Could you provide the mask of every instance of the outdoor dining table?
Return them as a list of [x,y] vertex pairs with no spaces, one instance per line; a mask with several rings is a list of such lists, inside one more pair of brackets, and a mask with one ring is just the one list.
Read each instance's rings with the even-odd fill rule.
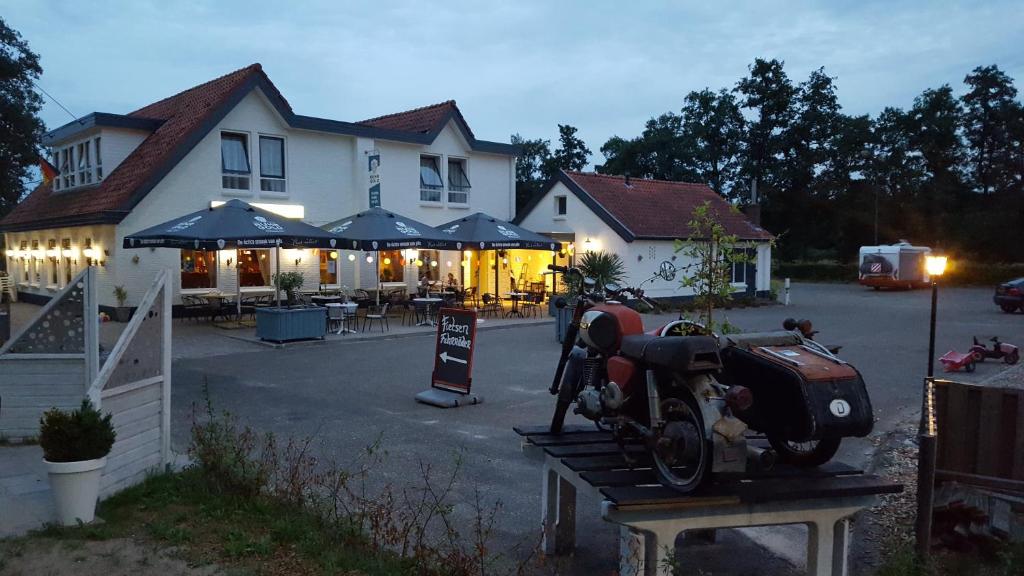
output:
[[443,299],[438,297],[418,297],[412,299],[412,302],[417,305],[421,304],[425,307],[424,320],[417,323],[417,326],[434,326],[436,325],[433,314],[433,306],[444,301]]
[[358,306],[357,302],[329,302],[324,305],[331,308],[336,307],[341,308],[343,314],[339,329],[334,333],[340,335],[350,333],[357,333],[358,331],[353,329],[347,328],[347,319],[350,317],[354,318],[357,312]]
[[523,315],[521,309],[519,306],[520,301],[530,295],[529,293],[521,292],[510,292],[505,295],[511,300],[512,304],[510,311],[506,313],[506,317],[518,316],[522,319]]
[[315,295],[310,298],[311,302],[318,305],[323,306],[330,303],[343,303],[345,299],[341,296],[335,296]]

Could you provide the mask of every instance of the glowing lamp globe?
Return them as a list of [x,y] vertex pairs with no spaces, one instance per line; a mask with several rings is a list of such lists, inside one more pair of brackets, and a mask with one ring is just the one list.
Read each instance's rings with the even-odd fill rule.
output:
[[927,273],[931,276],[942,276],[947,266],[947,257],[943,256],[927,256],[925,265]]

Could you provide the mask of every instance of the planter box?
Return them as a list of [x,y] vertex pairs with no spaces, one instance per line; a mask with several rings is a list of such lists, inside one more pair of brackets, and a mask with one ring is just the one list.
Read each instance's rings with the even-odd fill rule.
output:
[[318,307],[292,309],[286,308],[259,308],[255,309],[256,317],[256,336],[261,339],[277,342],[317,338],[324,339],[326,331],[326,309]]

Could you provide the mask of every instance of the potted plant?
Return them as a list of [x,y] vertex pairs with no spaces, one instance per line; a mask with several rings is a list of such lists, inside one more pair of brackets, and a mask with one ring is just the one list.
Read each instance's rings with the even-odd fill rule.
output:
[[131,316],[131,308],[126,306],[128,295],[127,291],[123,285],[114,286],[113,293],[118,303],[118,307],[114,311],[114,319],[118,322],[127,322]]
[[276,289],[286,292],[288,305],[293,306],[296,302],[295,292],[301,288],[304,282],[304,275],[298,272],[282,272],[274,275],[273,280]]
[[109,414],[105,416],[95,409],[90,400],[85,399],[78,410],[66,411],[54,408],[46,412],[41,419],[39,441],[42,449],[56,508],[57,522],[66,526],[91,522],[94,517],[102,472],[116,436]]

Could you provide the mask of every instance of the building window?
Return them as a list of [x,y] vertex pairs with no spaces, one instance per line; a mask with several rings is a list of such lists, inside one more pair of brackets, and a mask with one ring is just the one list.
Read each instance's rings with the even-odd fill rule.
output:
[[60,161],[59,165],[60,175],[62,179],[62,188],[69,188],[75,186],[75,176],[73,158],[73,146],[64,147],[60,152]]
[[259,136],[260,150],[260,177],[261,191],[270,192],[285,192],[285,163],[284,138]]
[[431,156],[421,156],[420,163],[420,179],[421,187],[420,200],[427,202],[441,202],[441,192],[444,188],[439,169],[438,158]]
[[744,284],[748,282],[747,275],[747,267],[755,262],[756,251],[748,249],[737,249],[736,253],[744,256],[744,261],[736,261],[732,262],[731,283],[742,283]]
[[328,250],[320,249],[319,254],[320,285],[337,285],[339,276],[339,252],[335,250]]
[[77,180],[80,185],[84,185],[92,182],[91,149],[90,143],[88,141],[77,144],[76,149],[76,156],[78,161],[77,168]]
[[417,257],[414,263],[417,267],[417,277],[420,283],[420,289],[425,288],[424,283],[430,284],[429,283],[437,282],[440,278],[440,252],[435,250],[419,250]]
[[468,204],[468,196],[471,186],[466,171],[466,160],[449,159],[448,164],[448,181],[449,189],[447,202],[451,203],[460,204]]
[[46,256],[49,263],[49,286],[57,286],[59,277],[59,251],[57,248],[57,241],[54,239],[49,239],[47,247]]
[[555,196],[555,214],[558,216],[562,216],[566,215],[567,211],[567,197],[563,195],[561,196]]
[[22,268],[23,282],[28,283],[31,281],[30,276],[30,264],[32,260],[32,256],[28,251],[28,240],[22,240],[20,244],[21,262]]
[[72,274],[74,263],[71,257],[71,238],[64,238],[61,242],[61,247],[62,261],[64,269],[64,286],[70,284],[72,279]]
[[244,287],[257,286],[271,286],[270,275],[269,250],[240,250],[238,256],[239,274],[240,286]]
[[250,186],[250,167],[248,149],[248,140],[246,135],[234,133],[222,133],[222,185],[225,189],[248,190]]
[[101,151],[101,137],[97,137],[94,139],[95,157],[95,166],[96,180],[98,181],[102,180],[103,176],[102,160]]
[[42,256],[39,255],[40,247],[39,240],[32,240],[32,247],[31,256],[29,257],[32,267],[32,281],[29,282],[37,287],[41,282],[41,270]]
[[380,282],[400,282],[404,281],[404,272],[403,268],[406,263],[405,255],[404,251],[393,250],[391,251],[380,251]]
[[188,250],[182,249],[180,253],[180,276],[182,289],[205,288],[216,288],[217,251],[195,250]]

